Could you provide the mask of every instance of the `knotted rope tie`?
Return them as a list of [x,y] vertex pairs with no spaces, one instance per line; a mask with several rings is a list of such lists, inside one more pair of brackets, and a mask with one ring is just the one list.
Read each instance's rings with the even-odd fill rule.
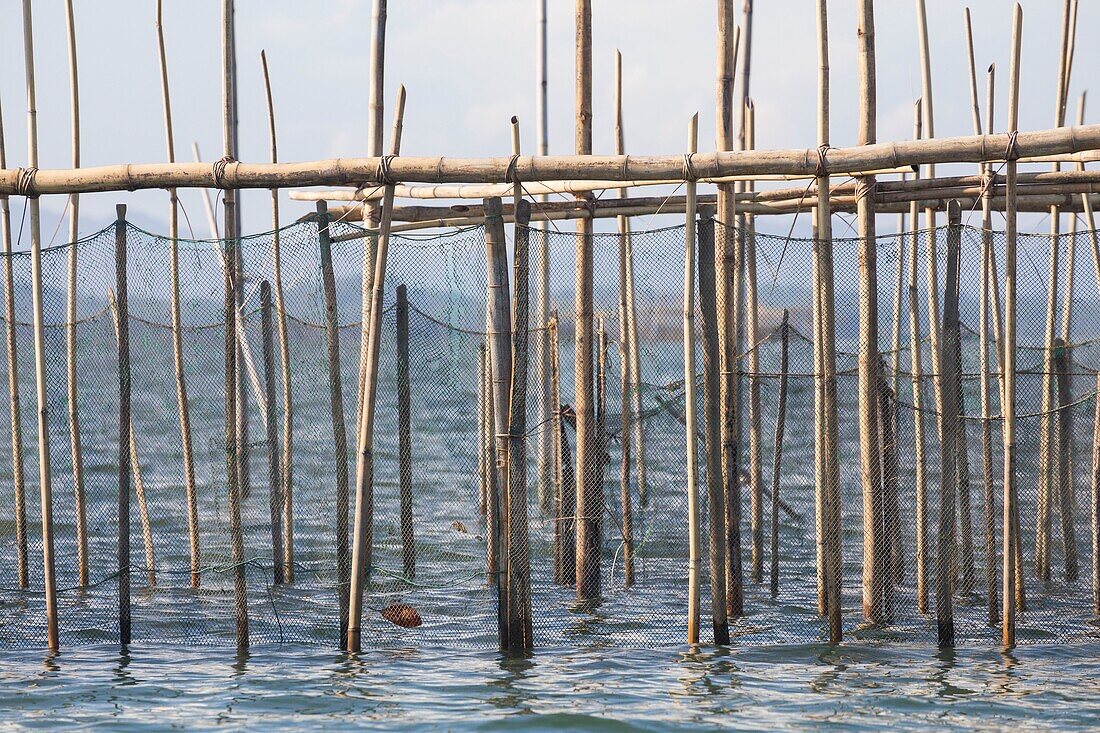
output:
[[866,178],[860,177],[856,183],[855,196],[857,203],[861,201],[868,196],[871,196],[873,201],[876,193],[878,184],[877,179],[870,181]]
[[693,153],[683,154],[682,177],[685,182],[694,182],[698,180],[698,176],[693,161]]
[[391,168],[393,159],[397,156],[391,155],[381,156],[376,173],[375,178],[378,182],[388,186],[396,185],[397,181],[393,178]]
[[818,156],[818,162],[815,174],[816,177],[824,177],[828,176],[827,158],[827,154],[830,147],[828,144],[822,144],[817,148]]
[[228,164],[237,162],[232,156],[226,155],[213,164],[212,170],[215,187],[221,189],[226,189],[225,172]]
[[1018,137],[1018,131],[1014,130],[1010,132],[1005,154],[1005,161],[1010,162],[1018,160],[1020,156],[1017,139]]
[[513,185],[520,184],[521,182],[518,177],[517,168],[517,163],[520,157],[520,154],[514,154],[510,157],[505,174],[505,180]]
[[20,168],[16,182],[16,194],[22,196],[29,198],[38,198],[39,195],[35,186],[35,178],[38,168],[36,167],[30,167],[26,168]]

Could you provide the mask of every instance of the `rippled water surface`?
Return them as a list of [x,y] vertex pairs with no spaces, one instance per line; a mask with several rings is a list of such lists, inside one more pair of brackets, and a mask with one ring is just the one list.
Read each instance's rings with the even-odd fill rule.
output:
[[0,662],[0,706],[5,726],[36,728],[108,726],[123,729],[206,728],[282,729],[292,726],[377,729],[494,730],[589,730],[826,729],[841,730],[924,729],[1037,730],[1089,729],[1100,725],[1100,645],[1025,647],[1009,655],[989,648],[946,653],[915,647],[847,645],[721,650],[540,649],[530,658],[505,658],[493,652],[402,649],[372,652],[356,658],[312,647],[264,646],[241,658],[225,650],[134,648],[126,656],[109,646],[76,648],[49,659],[36,652],[7,653]]

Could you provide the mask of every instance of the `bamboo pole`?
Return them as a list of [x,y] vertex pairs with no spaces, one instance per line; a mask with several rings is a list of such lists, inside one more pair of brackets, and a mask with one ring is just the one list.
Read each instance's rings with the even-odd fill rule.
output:
[[903,567],[901,557],[901,533],[902,527],[898,491],[898,456],[896,415],[897,407],[896,396],[884,374],[885,365],[881,363],[878,382],[879,444],[882,484],[882,493],[881,497],[883,538],[880,548],[883,556],[880,566],[882,590],[881,601],[881,614],[884,621],[892,620],[896,605],[894,587],[902,581]]
[[[210,232],[210,238],[217,240],[221,238],[220,231],[215,215],[209,188],[202,188],[202,198],[204,211]],[[192,152],[195,163],[201,163],[201,155],[197,141],[192,141]]]
[[[66,311],[66,361],[68,416],[72,467],[78,574],[78,584],[85,587],[88,582],[88,536],[83,475],[83,457],[78,403],[77,356],[77,289],[78,249],[74,244],[79,238],[79,194],[70,194],[69,199],[69,236]],[[80,168],[80,121],[78,67],[73,0],[66,0],[66,31],[67,35],[70,87],[72,143],[72,168]]]
[[[483,338],[478,344],[478,372],[477,395],[478,425],[478,437],[477,448],[479,481],[478,512],[481,516],[486,516],[487,511],[488,453],[486,446],[488,431],[486,425],[487,393],[485,384],[486,362],[486,350]],[[488,556],[489,561],[492,557],[491,551]]]
[[721,444],[721,369],[717,306],[716,302],[715,211],[714,207],[700,207],[699,212],[698,235],[698,289],[699,309],[702,322],[703,360],[703,406],[708,516],[708,544],[712,619],[715,644],[725,645],[730,643],[729,625],[726,612],[725,557],[725,507],[723,501],[723,486]]
[[416,554],[413,511],[411,415],[411,403],[409,369],[409,345],[408,300],[406,287],[403,283],[398,286],[396,294],[397,358],[397,388],[399,459],[399,507],[404,577],[410,579],[416,578]]
[[[49,425],[45,344],[43,320],[43,295],[41,249],[41,217],[38,197],[29,197],[28,204],[31,246],[30,250],[36,392],[38,413],[39,473],[43,559],[43,581],[47,628],[47,645],[52,652],[59,649],[57,617],[53,525],[52,475],[50,465]],[[38,165],[38,144],[31,0],[23,0],[23,27],[28,119],[28,166],[35,169]]]
[[777,413],[774,439],[770,517],[771,528],[770,545],[771,556],[770,575],[770,592],[773,599],[778,598],[779,588],[779,520],[780,486],[784,432],[785,426],[788,384],[789,354],[789,311],[784,309],[780,327],[781,347]]
[[[22,426],[17,348],[15,324],[13,249],[9,201],[7,196],[0,198],[0,238],[3,250],[3,270],[5,293],[5,339],[7,362],[12,468],[12,474],[15,533],[16,574],[18,588],[28,587],[28,571],[25,480],[23,457]],[[6,147],[4,141],[2,111],[0,111],[0,169],[6,168]]]
[[[249,643],[246,575],[241,508],[242,498],[248,495],[247,422],[238,362],[238,351],[245,340],[237,338],[237,329],[242,326],[240,313],[242,270],[239,250],[240,216],[236,191],[229,187],[223,197],[224,222],[225,354],[226,450],[230,521],[230,536],[235,602],[236,639],[239,650],[247,648]],[[238,150],[237,89],[236,81],[234,0],[222,0],[223,140],[224,157],[236,160]]]
[[[349,591],[349,616],[346,638],[346,651],[357,652],[361,649],[362,598],[365,584],[368,580],[372,559],[373,533],[373,434],[381,329],[382,308],[393,202],[392,187],[383,201],[379,226],[371,294],[369,331],[363,402],[357,433],[356,474],[356,493],[351,573]],[[405,90],[402,85],[398,91],[391,148],[391,155],[399,155],[405,102]]]
[[[602,486],[598,482],[600,474],[593,399],[593,280],[592,227],[587,220],[578,220],[575,258],[576,264],[574,360],[576,431],[576,485],[577,489],[576,560],[577,597],[580,601],[596,598],[600,591],[600,520],[604,510]],[[575,0],[576,57],[576,152],[578,156],[590,156],[592,152],[592,49],[591,0]]]
[[575,489],[574,476],[565,429],[560,398],[559,323],[556,310],[552,312],[547,325],[550,349],[551,382],[555,444],[554,480],[555,484],[554,515],[554,558],[555,582],[561,585],[571,584],[575,576]]
[[[1070,390],[1070,363],[1064,340],[1055,338],[1054,367],[1057,377],[1059,431],[1057,448],[1060,459],[1066,458],[1070,453],[1073,438],[1071,416],[1072,412]],[[1067,583],[1076,582],[1078,574],[1078,564],[1073,504],[1074,500],[1072,484],[1065,480],[1067,464],[1063,461],[1062,475],[1063,479],[1059,484],[1059,507],[1063,546],[1065,579]]]
[[[529,537],[527,506],[527,480],[525,447],[526,433],[529,321],[529,202],[517,198],[517,224],[515,232],[513,259],[513,303],[511,368],[509,398],[507,467],[508,595],[509,647],[514,650],[528,650],[532,648],[532,622]],[[606,361],[606,333],[602,331],[602,322],[601,358]]]
[[347,595],[350,578],[350,562],[348,542],[349,510],[349,491],[347,447],[348,443],[344,409],[340,349],[340,340],[337,293],[332,261],[330,231],[326,205],[322,202],[317,203],[318,224],[318,239],[325,308],[329,402],[333,442],[333,460],[335,484],[335,542],[339,605],[341,629],[347,629],[348,603]]
[[115,265],[115,285],[118,295],[114,310],[118,350],[119,406],[118,445],[118,558],[119,633],[120,645],[124,648],[129,645],[131,637],[130,558],[130,522],[131,436],[132,432],[131,413],[131,381],[129,351],[129,324],[127,270],[126,206],[119,203],[116,207]]
[[[558,406],[552,403],[550,353],[547,335],[543,334],[535,343],[535,370],[538,376],[538,480],[539,507],[543,515],[552,515],[554,508],[555,486],[555,462],[559,459],[555,447],[557,436],[553,429],[553,415]],[[537,136],[536,153],[544,157],[548,152],[548,110],[547,99],[548,85],[547,24],[547,0],[538,0],[538,19],[536,39],[536,53],[539,81],[536,99]],[[544,327],[550,319],[549,228],[546,222],[539,222],[535,262],[536,297],[535,306],[535,321]],[[543,193],[538,199],[541,208],[550,198]]]
[[1092,470],[1090,492],[1091,537],[1092,543],[1092,565],[1093,617],[1100,617],[1100,429],[1096,429],[1100,424],[1100,372],[1097,376],[1097,396],[1095,402],[1093,439],[1092,446]]
[[[745,324],[745,335],[748,365],[749,478],[750,488],[750,528],[752,540],[751,565],[752,582],[759,583],[763,580],[764,547],[763,496],[761,416],[758,343],[759,339],[758,293],[757,284],[755,216],[745,214],[744,241]],[[750,97],[747,101],[747,149],[755,149],[755,106]],[[744,183],[745,190],[751,192],[754,185],[750,180]]]
[[[501,649],[511,649],[510,633],[513,629],[509,615],[508,562],[509,558],[508,535],[508,452],[510,445],[508,438],[509,408],[509,393],[512,371],[511,341],[513,328],[508,281],[506,241],[503,223],[499,217],[486,226],[486,247],[490,325],[489,333],[492,394],[494,420],[493,425],[496,449],[495,486],[490,498],[492,533],[496,538],[498,571],[497,596],[499,642]],[[500,199],[486,199],[487,210],[491,212],[499,207]]]
[[[818,493],[819,543],[822,555],[819,573],[823,592],[825,613],[828,619],[830,643],[839,643],[842,636],[840,600],[842,564],[841,549],[839,466],[837,426],[836,373],[831,213],[828,191],[828,178],[823,175],[818,180],[817,235],[815,263],[815,297],[819,302],[816,328],[821,385],[820,390],[821,450],[824,472]],[[829,66],[827,0],[818,0],[819,79],[818,84],[818,138],[822,151],[829,150]],[[819,166],[824,169],[824,152]]]
[[[1003,509],[1002,642],[1005,648],[1015,647],[1015,627],[1016,597],[1014,590],[1017,574],[1021,570],[1018,566],[1017,544],[1016,439],[1015,434],[1016,330],[1017,326],[1016,297],[1017,218],[1016,204],[1017,161],[1009,159],[1006,163],[1006,218],[1004,342],[1004,390],[1003,423],[1004,461]],[[1014,5],[1008,110],[1008,129],[1013,132],[1018,128],[1021,39],[1023,14],[1021,4]]]
[[[293,408],[288,333],[282,274],[281,235],[279,208],[279,190],[272,188],[271,192],[272,204],[272,258],[274,301],[277,319],[281,376],[283,425],[280,485],[280,494],[282,498],[283,546],[282,575],[286,583],[294,583],[294,547],[293,494]],[[277,162],[278,154],[274,106],[266,54],[261,50],[261,64],[263,73],[268,115],[271,156],[272,164]]]
[[[874,201],[867,195],[873,191],[876,183],[873,177],[857,179],[857,211],[859,279],[859,332],[860,346],[857,364],[859,404],[859,431],[863,504],[863,579],[862,596],[864,617],[873,624],[883,621],[884,569],[886,554],[883,524],[883,478],[880,467],[878,410],[879,404],[879,364],[877,292],[877,249]],[[865,145],[876,142],[877,98],[876,94],[874,20],[872,0],[861,0],[858,5],[858,63],[859,99],[858,143]]]
[[274,412],[275,388],[271,291],[270,283],[265,279],[260,286],[261,329],[264,383],[266,399],[263,411],[268,472],[268,488],[273,570],[273,579],[276,585],[285,582],[283,571],[282,505],[280,487],[279,454],[277,444],[277,430]]
[[[156,587],[156,567],[151,524],[146,493],[144,487],[137,447],[136,435],[131,418],[125,439],[129,454],[129,463],[128,472],[132,474],[135,493],[138,503],[139,518],[142,529],[147,587]],[[120,344],[124,335],[121,326],[122,316],[113,291],[108,289],[108,302],[112,313],[116,337]],[[125,355],[127,378],[130,381],[129,345],[125,346]],[[122,255],[122,263],[117,267],[125,267],[125,250]],[[120,365],[122,362],[122,346],[120,345]],[[125,239],[125,232],[120,236]],[[119,236],[116,232],[116,242]]]
[[[187,508],[191,587],[198,588],[201,582],[200,571],[201,563],[194,465],[190,425],[190,414],[183,363],[180,297],[179,289],[178,222],[178,197],[175,189],[171,187],[168,191],[169,203],[169,233],[170,247],[169,254],[171,289],[171,315],[173,346],[173,361],[181,440],[185,500]],[[175,162],[174,140],[167,58],[163,27],[163,0],[157,0],[156,29],[161,86],[165,126],[167,162]]]
[[[701,553],[697,455],[698,447],[696,408],[695,329],[695,259],[696,235],[695,202],[696,184],[690,181],[686,186],[688,201],[688,212],[685,221],[683,320],[684,388],[686,440],[686,478],[687,484],[689,560],[688,571],[688,608],[687,631],[689,644],[699,644],[701,572],[700,561]],[[689,152],[696,150],[698,135],[698,117],[696,113],[689,124]],[[720,618],[718,611],[713,611],[716,619]]]

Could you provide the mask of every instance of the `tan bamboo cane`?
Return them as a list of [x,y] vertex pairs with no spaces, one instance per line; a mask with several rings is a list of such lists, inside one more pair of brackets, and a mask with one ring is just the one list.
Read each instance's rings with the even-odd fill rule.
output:
[[[282,441],[280,465],[280,485],[283,547],[282,576],[285,582],[294,583],[293,418],[292,383],[289,350],[289,342],[282,273],[281,231],[279,209],[279,189],[272,189],[272,260],[274,303],[278,337],[281,372],[282,412]],[[266,53],[261,51],[261,61],[267,106],[272,164],[277,162],[278,154],[274,106]]]
[[[273,573],[273,581],[277,584],[285,582],[283,571],[282,503],[281,499],[279,457],[277,441],[277,428],[275,420],[275,379],[271,289],[269,281],[263,280],[260,285],[261,330],[263,373],[263,381],[266,399],[264,405],[263,416],[268,472],[267,476]],[[343,515],[346,530],[347,509],[345,500]],[[341,593],[347,586],[341,581]],[[344,484],[346,500],[346,467]]]
[[[170,187],[168,191],[169,205],[169,231],[170,249],[169,254],[171,289],[171,316],[173,347],[173,362],[180,429],[185,502],[187,510],[191,587],[198,588],[201,582],[200,569],[201,562],[195,478],[190,422],[189,404],[183,365],[183,355],[180,298],[178,239],[179,235],[178,212],[178,198],[176,189]],[[156,14],[156,29],[165,130],[167,161],[175,162],[174,139],[167,58],[163,27],[163,0],[158,0]]]
[[[1015,647],[1016,596],[1014,590],[1016,576],[1018,572],[1016,546],[1018,531],[1017,519],[1015,405],[1017,315],[1016,304],[1017,215],[1016,206],[1017,162],[1009,149],[1006,164],[1006,218],[1004,342],[1004,392],[1003,425],[1004,459],[1003,508],[1002,643],[1005,648]],[[1017,128],[1019,109],[1019,87],[1023,13],[1020,4],[1015,3],[1013,15],[1008,112],[1008,130],[1013,133]]]
[[[1072,439],[1070,380],[1070,363],[1067,349],[1063,340],[1057,337],[1054,342],[1055,352],[1054,366],[1057,378],[1059,432],[1057,450],[1063,469],[1067,468],[1065,458],[1070,454]],[[1061,522],[1065,579],[1067,583],[1076,582],[1078,574],[1078,564],[1076,534],[1073,518],[1073,486],[1064,480],[1059,483],[1059,507]]]
[[[41,216],[38,196],[30,196],[27,201],[31,244],[30,252],[36,394],[38,413],[39,474],[43,563],[43,582],[47,629],[47,645],[52,652],[59,649],[54,547],[52,479],[50,460],[49,415],[47,389],[46,356],[43,317],[43,294],[41,248]],[[28,115],[28,166],[35,169],[39,164],[31,0],[23,0],[23,32]]]
[[120,296],[118,302],[108,293],[112,307],[117,338],[119,397],[118,450],[118,490],[117,495],[118,549],[117,560],[119,621],[119,636],[120,646],[125,649],[131,641],[132,623],[130,588],[131,584],[130,549],[130,533],[131,431],[131,380],[129,350],[129,312],[128,307],[126,206],[119,203],[116,207],[115,258],[115,286]]
[[[78,585],[85,586],[88,582],[88,535],[83,474],[83,457],[79,413],[77,369],[77,289],[78,249],[75,244],[79,237],[79,194],[70,194],[69,199],[69,240],[66,309],[66,352],[67,394],[73,485],[78,574]],[[74,170],[80,168],[80,123],[79,84],[75,21],[72,0],[66,0],[66,33],[67,37],[70,86],[72,144],[72,166]]]
[[[764,531],[763,512],[762,437],[759,368],[759,352],[757,348],[759,337],[759,316],[756,257],[756,239],[755,216],[744,215],[744,224],[745,339],[747,343],[748,401],[750,512],[751,554],[751,578],[754,583],[762,583],[764,552],[763,539]],[[755,105],[750,97],[747,101],[747,149],[755,149]],[[748,193],[755,189],[752,181],[746,181],[743,186]]]
[[[210,238],[216,240],[221,238],[219,226],[215,214],[209,188],[202,188],[202,195],[203,207],[210,233]],[[197,141],[192,141],[192,153],[195,163],[201,163],[201,154]]]
[[416,578],[416,554],[413,509],[411,411],[411,396],[409,370],[409,306],[406,287],[403,283],[398,286],[396,293],[396,323],[398,434],[399,446],[399,520],[402,544],[403,575],[410,580]]
[[[357,652],[361,649],[361,630],[364,586],[368,579],[372,560],[373,529],[373,435],[381,330],[382,306],[389,241],[389,230],[393,204],[392,186],[388,186],[389,190],[383,201],[377,241],[377,250],[371,295],[370,316],[366,371],[367,380],[357,435],[356,492],[349,600],[348,627],[346,637],[346,651]],[[399,156],[406,90],[401,86],[398,91],[391,148],[391,155]]]
[[[539,505],[543,515],[553,515],[555,492],[555,463],[558,459],[555,448],[557,437],[553,430],[553,415],[557,408],[551,397],[550,353],[547,333],[537,340],[535,354],[539,393],[538,406],[539,429],[538,446]],[[536,99],[537,155],[548,154],[548,105],[547,0],[538,0],[538,28],[536,38],[536,49],[539,83]],[[536,303],[535,308],[535,322],[545,327],[550,318],[549,227],[546,221],[538,223],[537,250],[535,256]],[[549,201],[549,195],[543,194],[538,197],[540,207]]]
[[721,396],[720,353],[716,298],[715,227],[713,207],[699,207],[698,238],[698,291],[699,309],[702,323],[704,447],[705,451],[708,518],[708,546],[712,621],[715,644],[726,645],[730,640],[729,627],[726,610],[725,568],[725,508],[723,504],[723,485],[721,465]]
[[779,588],[779,523],[780,485],[789,373],[789,311],[784,309],[780,326],[781,348],[777,412],[774,439],[770,523],[771,521],[770,568],[770,592],[773,599],[778,598]]
[[[684,382],[686,450],[686,483],[688,514],[688,538],[689,544],[687,640],[689,644],[699,644],[701,570],[700,516],[697,461],[698,445],[696,410],[695,328],[695,256],[696,236],[695,203],[696,183],[687,182],[688,212],[685,220],[683,320]],[[698,118],[696,113],[689,124],[689,152],[694,152],[697,146]]]
[[348,541],[349,507],[348,482],[347,431],[344,413],[343,390],[341,372],[339,323],[336,284],[332,260],[330,232],[327,205],[318,201],[318,239],[325,308],[325,314],[330,417],[332,426],[335,510],[335,542],[339,605],[341,629],[347,629],[347,592],[350,575],[350,563]]
[[[13,250],[10,215],[9,197],[3,196],[0,200],[0,236],[3,252],[3,270],[5,294],[5,344],[6,348],[11,442],[13,498],[13,512],[15,529],[16,578],[19,589],[28,586],[28,570],[25,483],[23,456],[22,424],[15,320]],[[0,168],[6,168],[6,149],[4,138],[2,114],[0,109]]]

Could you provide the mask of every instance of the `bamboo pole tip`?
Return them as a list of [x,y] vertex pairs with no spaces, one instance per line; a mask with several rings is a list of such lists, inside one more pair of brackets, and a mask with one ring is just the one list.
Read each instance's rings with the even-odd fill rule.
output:
[[518,125],[519,121],[519,120],[518,116],[514,115],[510,117],[510,123],[513,125]]
[[316,213],[321,216],[327,215],[328,210],[328,205],[327,201],[321,200],[316,201]]
[[116,204],[116,216],[119,221],[125,221],[126,218],[127,206],[126,204]]

